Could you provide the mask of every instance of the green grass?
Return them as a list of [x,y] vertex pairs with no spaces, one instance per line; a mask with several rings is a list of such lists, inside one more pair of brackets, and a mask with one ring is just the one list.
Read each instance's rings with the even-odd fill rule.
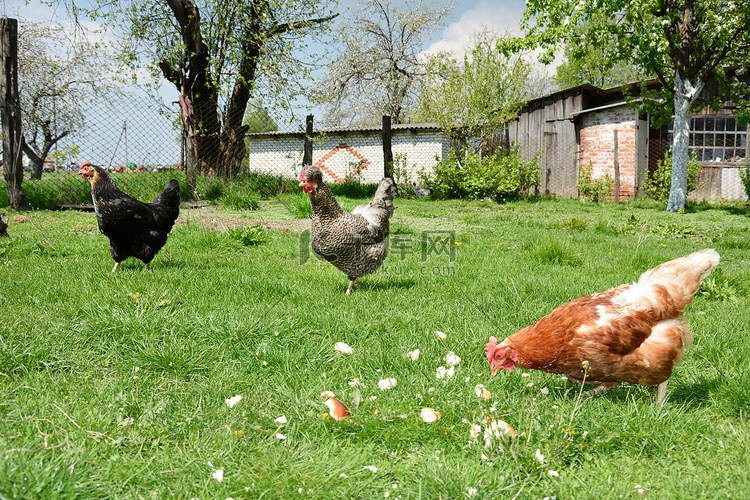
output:
[[[93,214],[73,211],[10,213],[9,237],[0,242],[0,498],[322,498],[470,498],[579,498],[745,498],[750,496],[750,285],[748,207],[695,205],[683,214],[668,214],[659,203],[597,204],[547,200],[499,205],[483,202],[397,200],[392,225],[391,252],[381,271],[360,280],[364,287],[345,298],[346,279],[336,268],[313,257],[300,265],[300,233],[253,229],[218,232],[205,225],[206,216],[237,219],[238,227],[262,221],[295,222],[281,202],[271,198],[253,212],[224,209],[184,210],[168,242],[145,273],[141,262],[128,259],[113,276],[106,237],[99,234]],[[635,280],[648,267],[705,247],[715,247],[723,262],[687,311],[695,339],[672,378],[665,407],[655,407],[655,388],[626,385],[590,401],[579,401],[580,387],[551,374],[517,370],[491,378],[483,350],[489,336],[505,337],[573,298]],[[496,441],[489,449],[470,438],[470,429],[491,414],[513,425],[519,436]],[[319,394],[328,389],[349,406],[356,423],[332,423]],[[438,380],[435,373],[450,350],[462,358],[453,378]],[[443,414],[439,421],[426,425],[418,415],[426,405]],[[334,352],[334,342],[346,342],[355,350],[351,357]],[[487,387],[494,397],[487,402],[474,395],[477,383]],[[397,387],[381,392],[378,380],[396,377]],[[244,398],[231,409],[224,401],[237,394]],[[405,353],[418,348],[422,355],[413,363]],[[343,206],[353,206],[367,199],[341,199]],[[218,468],[225,472],[222,483],[211,477]],[[447,334],[445,342],[433,335],[436,329]],[[455,251],[438,253],[447,241]],[[283,414],[289,423],[274,422]]]

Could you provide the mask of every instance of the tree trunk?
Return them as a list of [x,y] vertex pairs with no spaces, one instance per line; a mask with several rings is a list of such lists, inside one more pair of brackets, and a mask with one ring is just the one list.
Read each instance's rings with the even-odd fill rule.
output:
[[263,49],[268,40],[290,31],[326,22],[337,16],[279,24],[268,28],[263,25],[272,15],[270,2],[262,0],[252,2],[246,24],[242,25],[241,56],[237,64],[237,73],[231,95],[223,115],[220,113],[217,88],[221,75],[216,74],[216,82],[211,79],[209,59],[211,55],[202,38],[199,9],[192,0],[166,0],[180,28],[181,37],[185,47],[185,53],[190,63],[190,71],[181,78],[181,73],[166,61],[160,61],[159,66],[164,76],[186,95],[193,109],[195,120],[196,170],[202,174],[213,174],[232,179],[239,173],[246,150],[245,135],[249,127],[242,123]]
[[18,27],[17,20],[8,18],[0,18],[0,121],[2,121],[2,130],[4,175],[9,203],[12,209],[28,209],[28,201],[22,189],[23,169],[21,154],[23,141],[21,112],[18,93],[17,40]]
[[49,152],[50,147],[43,149],[39,154],[24,141],[23,148],[24,153],[26,154],[30,161],[30,171],[29,175],[30,179],[35,180],[41,179],[43,168],[44,160]]
[[704,82],[699,78],[693,84],[687,77],[683,78],[678,69],[675,73],[674,122],[671,183],[670,194],[667,207],[667,211],[675,212],[685,208],[687,193],[687,166],[689,158],[689,134],[692,115],[691,109],[692,105],[704,86]]
[[200,12],[191,0],[166,0],[180,26],[182,40],[185,45],[185,53],[189,55],[190,69],[183,83],[179,71],[164,61],[158,63],[166,79],[172,82],[180,92],[184,86],[194,114],[196,127],[195,134],[195,145],[197,152],[196,169],[200,174],[217,173],[220,162],[221,150],[220,139],[221,127],[219,122],[217,90],[210,77],[209,53],[200,31]]

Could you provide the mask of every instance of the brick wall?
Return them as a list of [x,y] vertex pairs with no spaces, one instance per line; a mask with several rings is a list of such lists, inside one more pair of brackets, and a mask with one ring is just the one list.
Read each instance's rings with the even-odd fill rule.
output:
[[[321,167],[326,181],[339,183],[354,177],[363,183],[377,183],[382,179],[384,172],[382,141],[380,129],[325,132],[323,141],[313,141],[313,163]],[[301,169],[304,135],[300,133],[251,134],[248,139],[248,171],[297,178]],[[402,154],[406,163],[396,166],[405,166],[409,180],[417,180],[420,170],[431,174],[438,160],[448,156],[449,142],[437,129],[407,128],[402,124],[392,130],[392,150],[396,163]]]
[[614,131],[617,130],[618,140],[618,154],[620,177],[620,199],[626,198],[635,196],[637,187],[636,182],[636,170],[637,152],[636,148],[637,122],[638,116],[635,110],[627,106],[622,106],[587,114],[581,117],[579,166],[588,166],[589,162],[593,164],[592,179],[598,179],[608,173],[613,180],[615,178],[614,159]]

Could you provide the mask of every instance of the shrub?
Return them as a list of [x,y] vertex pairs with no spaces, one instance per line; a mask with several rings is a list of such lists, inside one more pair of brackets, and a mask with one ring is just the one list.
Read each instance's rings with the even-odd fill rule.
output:
[[738,169],[739,174],[742,182],[744,186],[745,194],[750,200],[750,167],[746,167]]
[[[667,202],[671,191],[672,165],[672,147],[667,152],[663,160],[657,162],[657,168],[650,175],[643,185],[643,190],[648,197],[660,202]],[[697,151],[694,150],[688,162],[687,171],[688,182],[687,183],[687,194],[701,186],[697,183],[701,168],[697,161]]]
[[577,188],[581,197],[585,200],[599,203],[604,200],[610,195],[615,180],[607,173],[603,176],[597,179],[592,179],[593,165],[590,160],[588,165],[580,166],[578,176],[578,181]]
[[490,198],[500,202],[512,199],[526,198],[531,188],[538,185],[540,175],[537,155],[529,161],[520,155],[520,146],[516,145],[506,149],[498,150],[495,154],[481,158],[475,153],[467,151],[461,165],[453,149],[447,158],[436,165],[434,179],[428,183],[438,197],[479,199]]

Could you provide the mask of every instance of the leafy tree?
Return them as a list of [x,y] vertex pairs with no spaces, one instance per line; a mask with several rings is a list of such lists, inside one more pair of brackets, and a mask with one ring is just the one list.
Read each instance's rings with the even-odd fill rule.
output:
[[256,133],[277,131],[279,129],[277,124],[269,113],[268,109],[263,106],[262,102],[254,99],[248,106],[245,114],[244,123],[247,127],[247,133]]
[[[637,81],[643,78],[642,72],[630,61],[617,60],[612,53],[612,48],[616,46],[616,40],[610,40],[604,44],[596,46],[586,46],[587,39],[582,36],[568,38],[563,51],[564,62],[557,66],[554,81],[559,88],[569,88],[586,83],[603,88],[608,88],[623,84]],[[577,34],[582,34],[593,29],[602,29],[598,27],[607,22],[597,18],[584,20],[581,26],[576,27]]]
[[24,139],[23,151],[31,161],[31,179],[41,179],[44,161],[58,142],[65,137],[80,131],[85,121],[87,104],[95,100],[111,105],[121,94],[120,79],[110,56],[110,47],[102,41],[91,42],[78,35],[67,32],[60,25],[50,25],[20,20],[19,39],[19,92],[21,99]]
[[[304,48],[304,40],[321,32],[336,15],[331,11],[330,0],[184,0],[125,0],[113,3],[108,0],[97,0],[99,6],[86,12],[94,18],[105,15],[107,20],[120,25],[130,43],[125,48],[125,57],[132,66],[138,67],[143,57],[151,61],[150,67],[156,76],[161,74],[186,96],[190,104],[191,121],[195,127],[196,170],[201,173],[213,173],[230,179],[238,173],[246,149],[244,136],[249,127],[242,122],[251,96],[263,95],[279,106],[288,108],[291,101],[304,90],[302,80],[309,74],[309,67],[295,57],[296,49]],[[113,4],[118,10],[108,10]]]
[[[631,61],[660,80],[662,87],[660,95],[645,99],[639,106],[663,119],[674,115],[672,179],[667,211],[677,211],[685,207],[688,179],[687,175],[689,128],[692,112],[708,79],[714,77],[726,93],[725,97],[738,103],[738,114],[750,119],[750,102],[745,99],[750,90],[747,80],[741,81],[736,75],[747,71],[750,59],[750,2],[730,0],[604,0],[596,2],[570,2],[566,0],[528,0],[523,19],[526,35],[500,47],[504,51],[545,47],[544,59],[550,61],[558,44],[576,37],[582,38],[586,49],[614,42],[611,52],[615,60]],[[573,28],[584,25],[584,20],[593,18],[606,19],[606,23],[593,25],[579,33]],[[730,69],[740,68],[736,73]]]
[[453,8],[419,2],[415,0],[405,0],[397,7],[392,0],[361,0],[351,19],[345,22],[338,28],[340,52],[334,59],[327,74],[316,88],[315,101],[327,106],[327,122],[338,124],[357,121],[361,122],[378,123],[383,115],[389,115],[394,123],[400,123],[414,102],[416,83],[426,72],[426,65],[420,59],[424,39],[444,26],[446,18]]
[[496,130],[514,118],[530,96],[530,84],[531,66],[520,53],[507,57],[499,53],[495,48],[500,35],[493,30],[484,30],[475,34],[475,43],[470,53],[465,55],[462,61],[451,58],[452,54],[442,54],[432,57],[422,95],[420,112],[423,118],[437,122],[454,143],[466,146],[478,139],[476,146],[480,155]]

